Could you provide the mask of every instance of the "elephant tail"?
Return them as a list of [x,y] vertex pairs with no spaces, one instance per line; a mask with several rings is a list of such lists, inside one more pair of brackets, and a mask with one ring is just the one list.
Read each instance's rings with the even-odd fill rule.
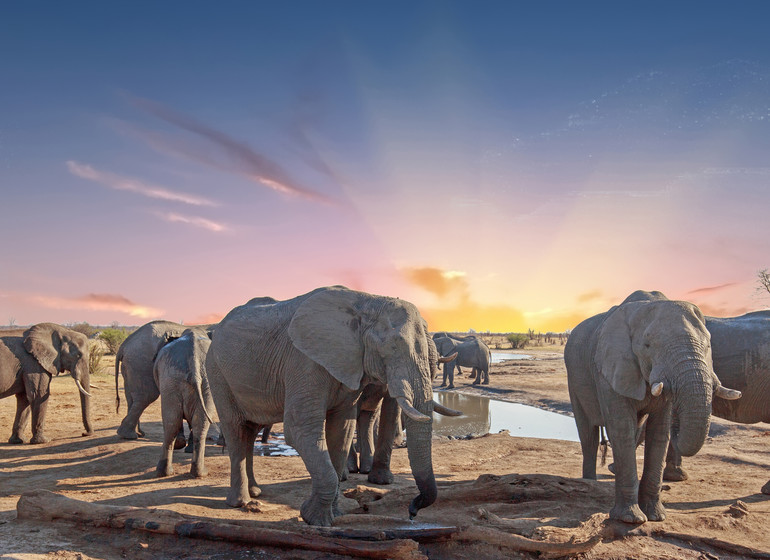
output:
[[119,382],[118,380],[120,372],[120,364],[122,360],[122,346],[116,354],[115,363],[115,379],[116,401],[116,414],[119,413],[120,404],[119,389]]
[[603,425],[600,427],[601,433],[600,449],[601,451],[601,466],[604,466],[606,463],[608,451],[609,444],[609,440],[607,439],[606,432]]

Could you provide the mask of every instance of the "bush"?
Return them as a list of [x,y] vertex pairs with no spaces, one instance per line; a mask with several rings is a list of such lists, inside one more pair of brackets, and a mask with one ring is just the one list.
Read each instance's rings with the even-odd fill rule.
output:
[[77,323],[68,327],[72,330],[83,334],[89,338],[93,336],[98,330],[86,322]]
[[128,332],[124,330],[115,328],[103,329],[98,338],[103,341],[107,345],[108,353],[112,354],[116,354],[121,344],[128,336]]
[[506,338],[511,344],[511,348],[516,349],[520,349],[525,347],[529,342],[529,337],[524,334],[520,334],[510,333]]
[[89,362],[88,362],[90,374],[93,375],[102,373],[102,362],[105,352],[103,346],[100,341],[94,340],[89,341]]

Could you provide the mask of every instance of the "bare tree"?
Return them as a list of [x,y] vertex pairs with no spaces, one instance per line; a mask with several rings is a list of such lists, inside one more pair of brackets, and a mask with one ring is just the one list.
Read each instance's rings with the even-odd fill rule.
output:
[[757,280],[759,285],[757,286],[756,290],[761,293],[767,292],[767,294],[770,294],[770,272],[766,269],[762,269],[757,272]]

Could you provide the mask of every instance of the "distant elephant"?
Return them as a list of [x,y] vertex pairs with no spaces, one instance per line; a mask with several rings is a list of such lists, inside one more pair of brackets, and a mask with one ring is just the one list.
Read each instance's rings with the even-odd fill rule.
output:
[[0,399],[16,394],[17,408],[9,443],[16,444],[24,443],[23,434],[28,426],[31,414],[33,436],[29,443],[37,444],[48,442],[44,429],[52,376],[69,370],[79,390],[85,437],[93,432],[90,407],[90,395],[86,388],[90,386],[89,353],[88,339],[85,335],[53,323],[40,323],[29,328],[20,336],[5,336],[0,338]]
[[[433,334],[432,338],[434,341],[439,338],[448,337],[459,342],[463,342],[469,340],[479,338],[475,335],[460,336],[444,331],[440,331]],[[471,379],[477,379],[480,370],[474,366],[471,371]],[[455,365],[458,377],[463,375],[463,373],[460,365],[456,364]]]
[[[371,383],[364,388],[357,405],[356,434],[359,449],[358,454],[352,443],[348,457],[347,472],[368,474],[368,482],[384,485],[391,484],[394,479],[390,466],[393,444],[403,431],[402,414],[395,400],[389,396],[387,386],[380,383]],[[432,340],[428,339],[431,368],[431,379],[435,378],[438,365],[456,359],[457,353],[444,358],[439,357]],[[462,413],[434,403],[434,412],[449,416],[458,416]]]
[[[140,417],[144,410],[158,398],[160,394],[153,373],[153,364],[158,351],[172,339],[180,337],[188,327],[181,324],[159,320],[145,324],[129,335],[120,346],[115,361],[116,413],[120,407],[118,383],[122,362],[122,373],[124,380],[124,388],[128,410],[117,431],[118,435],[124,439],[135,439],[144,434],[139,425]],[[176,444],[177,449],[185,446],[184,434],[182,430]],[[200,327],[211,329],[212,325],[201,325]]]
[[444,371],[441,387],[446,386],[450,389],[454,388],[454,371],[455,365],[471,367],[478,371],[473,384],[489,384],[489,371],[491,360],[491,353],[489,347],[477,337],[469,337],[461,342],[448,336],[438,337],[434,336],[434,340],[440,356],[444,357],[454,352],[458,353],[457,359],[444,364]]
[[410,518],[436,500],[437,488],[432,466],[431,451],[433,402],[427,328],[415,305],[400,299],[373,295],[336,286],[321,288],[289,300],[260,305],[248,303],[232,310],[216,328],[207,360],[207,371],[231,463],[230,489],[225,503],[238,508],[260,494],[253,472],[252,449],[258,426],[283,421],[286,440],[301,455],[312,480],[312,493],[300,508],[302,518],[311,525],[329,526],[341,512],[338,506],[339,481],[345,467],[356,421],[356,402],[368,380],[386,384],[389,393],[407,415],[408,456],[420,494],[409,505]]
[[[743,396],[737,400],[726,400],[722,398],[715,398],[712,404],[712,414],[730,421],[749,424],[761,422],[770,423],[770,311],[759,311],[736,317],[726,318],[705,317],[705,324],[711,335],[712,354],[714,370],[722,385],[728,388],[740,391]],[[676,443],[673,439],[669,447],[664,475],[664,480],[685,480],[688,474],[681,468],[681,455],[676,448]],[[760,489],[765,494],[770,494],[770,481]]]
[[175,440],[185,418],[191,427],[191,440],[193,444],[191,474],[196,477],[204,477],[207,473],[204,462],[206,437],[215,411],[205,367],[205,360],[211,343],[210,331],[199,328],[186,329],[180,337],[173,340],[160,349],[155,360],[153,372],[155,382],[160,391],[161,401],[161,411],[164,430],[164,437],[157,469],[158,477],[174,475],[172,462]]
[[[583,453],[583,478],[595,479],[600,427],[604,425],[612,443],[615,466],[615,504],[610,513],[610,518],[629,523],[665,520],[665,510],[660,499],[663,465],[671,427],[672,409],[676,410],[680,420],[679,449],[684,455],[693,455],[701,448],[708,432],[713,395],[736,399],[741,393],[721,387],[713,369],[709,334],[701,311],[692,303],[668,300],[658,292],[638,292],[633,293],[620,305],[584,321],[573,329],[564,351],[570,397]],[[637,440],[646,416],[644,471],[638,482],[635,453]]]

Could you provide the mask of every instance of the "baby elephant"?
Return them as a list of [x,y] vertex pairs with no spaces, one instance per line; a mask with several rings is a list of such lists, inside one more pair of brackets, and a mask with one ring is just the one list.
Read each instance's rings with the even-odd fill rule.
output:
[[192,328],[184,331],[182,335],[162,347],[155,358],[153,374],[160,393],[164,438],[160,459],[157,466],[158,477],[174,475],[172,457],[176,436],[182,426],[183,420],[187,420],[191,428],[191,436],[194,440],[191,474],[196,477],[204,477],[207,473],[204,465],[205,443],[207,434],[212,421],[210,414],[215,410],[205,369],[206,356],[211,342],[206,329]]

